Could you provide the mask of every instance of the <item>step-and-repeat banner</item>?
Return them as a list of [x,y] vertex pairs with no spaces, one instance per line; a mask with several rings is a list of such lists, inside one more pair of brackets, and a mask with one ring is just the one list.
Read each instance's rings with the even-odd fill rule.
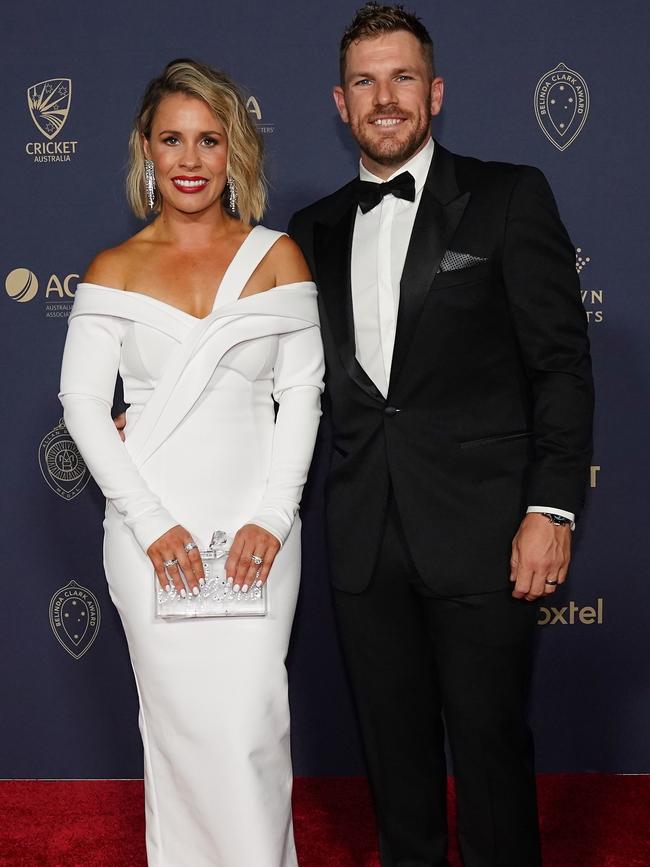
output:
[[[356,153],[329,94],[337,79],[338,42],[357,5],[349,0],[332,0],[325,6],[290,0],[207,3],[203,0],[88,3],[28,0],[3,6],[1,30],[4,104],[1,145],[2,210],[0,308],[2,312],[1,555],[4,588],[0,610],[2,680],[1,778],[136,777],[142,775],[136,697],[121,625],[108,596],[102,569],[102,498],[62,422],[57,390],[66,323],[80,276],[96,251],[119,242],[140,227],[127,210],[123,193],[128,132],[145,84],[173,57],[195,57],[228,71],[246,90],[248,108],[264,137],[272,189],[267,225],[283,229],[292,211],[336,189],[355,173]],[[613,13],[607,0],[412,0],[434,38],[440,72],[446,79],[446,105],[433,130],[442,143],[455,152],[539,166],[549,178],[574,244],[592,345],[598,396],[596,439],[587,509],[575,534],[575,557],[568,584],[539,610],[539,647],[531,710],[537,736],[540,770],[648,772],[650,559],[647,523],[649,326],[647,212],[648,169],[647,46],[649,6],[641,0],[621,0]],[[357,732],[335,634],[328,587],[322,507],[326,444],[320,442],[303,508],[305,560],[302,589],[289,663],[296,773],[303,774],[356,774],[362,770]]]

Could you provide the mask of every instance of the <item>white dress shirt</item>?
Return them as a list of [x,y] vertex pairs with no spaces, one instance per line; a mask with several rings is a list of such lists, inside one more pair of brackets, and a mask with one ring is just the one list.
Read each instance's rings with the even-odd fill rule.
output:
[[[434,142],[431,138],[420,151],[386,180],[408,171],[415,178],[415,200],[412,202],[387,194],[376,207],[364,214],[358,207],[353,233],[351,267],[351,283],[357,360],[384,396],[387,396],[395,337],[400,293],[400,282],[416,214],[434,151]],[[371,173],[361,162],[359,172],[361,180],[380,183],[385,180]]]
[[[416,215],[434,152],[434,140],[430,139],[421,150],[386,179],[373,175],[360,160],[359,176],[361,180],[378,183],[388,181],[404,172],[410,172],[415,181],[415,198],[413,202],[387,194],[378,205],[364,214],[358,207],[353,232],[351,259],[351,285],[356,352],[356,358],[382,394],[387,397],[395,338],[400,295],[400,282]],[[569,518],[573,522],[575,517],[573,513],[549,506],[530,506],[527,512],[549,512]]]

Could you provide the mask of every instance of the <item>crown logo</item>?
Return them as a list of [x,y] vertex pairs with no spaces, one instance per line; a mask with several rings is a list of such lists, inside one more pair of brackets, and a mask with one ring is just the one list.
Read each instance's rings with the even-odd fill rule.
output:
[[576,270],[578,274],[589,264],[591,260],[589,256],[583,256],[582,248],[578,247],[575,252],[576,266]]

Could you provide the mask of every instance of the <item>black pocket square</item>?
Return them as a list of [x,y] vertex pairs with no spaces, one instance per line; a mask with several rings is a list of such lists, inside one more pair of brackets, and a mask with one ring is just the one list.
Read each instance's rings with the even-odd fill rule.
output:
[[444,254],[439,267],[439,271],[444,272],[460,270],[489,261],[486,258],[477,256],[467,253],[459,252],[451,250],[447,250]]

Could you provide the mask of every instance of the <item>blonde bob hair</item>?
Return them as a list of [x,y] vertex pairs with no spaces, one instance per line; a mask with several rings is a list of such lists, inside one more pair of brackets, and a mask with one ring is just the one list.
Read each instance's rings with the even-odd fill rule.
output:
[[[126,183],[126,195],[131,208],[137,217],[145,219],[149,212],[145,184],[145,159],[141,137],[149,139],[155,114],[161,100],[169,94],[180,93],[203,100],[223,125],[228,141],[227,176],[234,183],[237,195],[237,212],[244,223],[261,220],[266,206],[267,188],[263,167],[263,147],[261,138],[248,112],[243,98],[234,82],[223,73],[209,66],[190,59],[178,59],[169,63],[160,76],[151,81],[146,90],[129,139],[129,162]],[[157,188],[153,211],[159,212],[163,201]],[[222,197],[223,206],[229,211],[227,184]]]

